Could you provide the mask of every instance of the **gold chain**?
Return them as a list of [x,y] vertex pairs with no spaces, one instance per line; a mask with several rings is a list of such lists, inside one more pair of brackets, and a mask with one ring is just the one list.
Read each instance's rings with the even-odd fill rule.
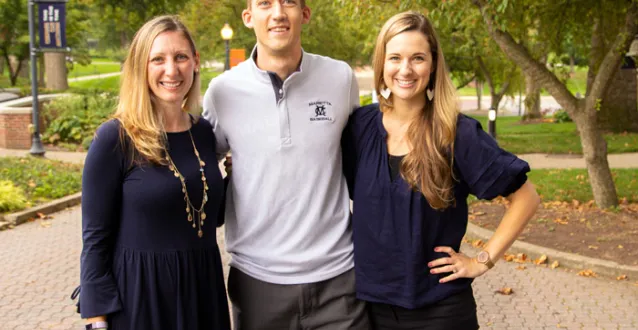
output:
[[182,191],[184,194],[184,198],[186,205],[187,220],[192,223],[192,227],[198,229],[197,235],[200,239],[203,235],[203,231],[202,229],[206,215],[204,208],[208,200],[207,192],[209,188],[208,187],[204,169],[206,164],[201,159],[198,151],[195,145],[193,137],[191,133],[191,129],[189,127],[188,131],[195,154],[198,160],[201,175],[201,179],[203,182],[203,193],[201,205],[199,209],[195,208],[190,199],[186,186],[185,179],[181,173],[180,173],[165,147],[164,149],[166,157],[165,158],[168,163],[168,167],[179,180],[182,186]]

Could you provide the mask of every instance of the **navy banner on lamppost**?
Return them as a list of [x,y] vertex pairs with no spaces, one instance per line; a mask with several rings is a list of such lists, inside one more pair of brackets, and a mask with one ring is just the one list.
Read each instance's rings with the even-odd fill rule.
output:
[[39,27],[39,42],[40,48],[61,48],[66,49],[66,32],[65,21],[66,15],[64,2],[41,2],[38,7]]

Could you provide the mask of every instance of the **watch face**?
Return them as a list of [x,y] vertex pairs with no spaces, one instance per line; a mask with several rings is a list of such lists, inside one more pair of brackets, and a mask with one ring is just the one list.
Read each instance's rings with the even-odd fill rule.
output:
[[477,256],[477,261],[481,263],[484,263],[488,262],[489,258],[489,256],[488,252],[484,251],[481,251]]

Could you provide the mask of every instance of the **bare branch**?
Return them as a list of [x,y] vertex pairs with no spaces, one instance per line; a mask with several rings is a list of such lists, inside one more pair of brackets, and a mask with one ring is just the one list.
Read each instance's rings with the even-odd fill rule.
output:
[[560,105],[568,111],[577,111],[578,107],[577,105],[578,101],[558,78],[542,64],[535,60],[526,47],[516,42],[512,36],[507,32],[501,30],[495,26],[493,18],[486,10],[485,0],[471,0],[479,9],[487,26],[489,33],[505,54],[525,72],[535,79],[540,85],[547,89]]

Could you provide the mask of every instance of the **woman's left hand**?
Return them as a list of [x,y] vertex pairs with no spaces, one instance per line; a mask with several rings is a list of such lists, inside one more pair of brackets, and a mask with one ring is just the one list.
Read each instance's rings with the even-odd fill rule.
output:
[[439,280],[440,283],[444,283],[461,278],[475,278],[485,273],[489,268],[475,259],[469,257],[462,253],[454,251],[451,247],[443,246],[434,248],[434,252],[440,252],[447,253],[449,257],[440,258],[427,263],[431,274],[453,273]]

